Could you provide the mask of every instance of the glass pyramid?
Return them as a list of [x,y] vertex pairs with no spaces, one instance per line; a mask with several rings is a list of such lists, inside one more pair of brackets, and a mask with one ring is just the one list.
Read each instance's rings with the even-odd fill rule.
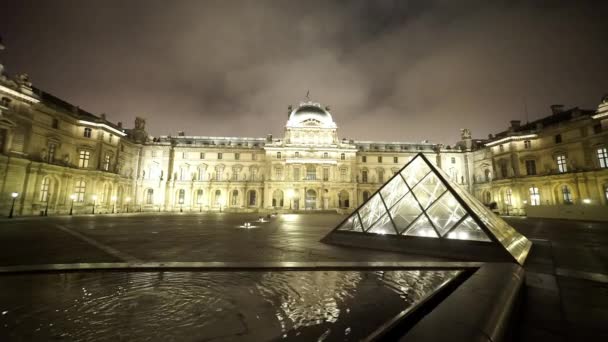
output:
[[411,239],[434,239],[438,241],[442,239],[456,241],[470,241],[474,243],[488,244],[505,249],[518,263],[523,264],[531,246],[531,242],[478,201],[465,189],[452,181],[438,168],[429,162],[423,154],[419,153],[364,203],[334,230],[366,234],[392,235],[396,238]]

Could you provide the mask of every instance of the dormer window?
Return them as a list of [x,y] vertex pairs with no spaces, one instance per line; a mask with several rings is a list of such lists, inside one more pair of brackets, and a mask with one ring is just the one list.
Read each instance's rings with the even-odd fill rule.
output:
[[83,136],[87,138],[91,138],[92,133],[92,129],[87,127],[83,129],[85,130],[84,131]]

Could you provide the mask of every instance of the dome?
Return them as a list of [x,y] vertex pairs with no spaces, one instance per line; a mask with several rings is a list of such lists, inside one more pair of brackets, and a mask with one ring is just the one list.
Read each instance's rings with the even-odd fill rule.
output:
[[317,103],[308,102],[306,103],[302,103],[290,113],[287,125],[292,127],[313,126],[317,126],[331,128],[335,128],[336,126],[330,113],[319,104]]

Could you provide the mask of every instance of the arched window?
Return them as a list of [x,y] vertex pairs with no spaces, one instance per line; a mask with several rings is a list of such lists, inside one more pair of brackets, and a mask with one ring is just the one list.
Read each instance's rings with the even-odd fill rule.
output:
[[42,182],[40,192],[40,200],[41,202],[45,202],[49,200],[49,196],[50,180],[48,177],[45,177]]
[[149,188],[151,189],[147,189],[145,195],[145,203],[148,204],[153,204],[154,194],[154,193],[153,189]]
[[529,188],[530,198],[530,204],[533,206],[540,205],[540,195],[539,190],[538,188],[533,186]]
[[238,204],[238,190],[233,190],[232,192],[231,205],[233,206],[237,206]]
[[567,185],[563,185],[561,189],[562,193],[563,200],[564,204],[571,204],[573,203],[571,190],[570,189]]
[[184,204],[185,200],[185,191],[184,189],[180,189],[178,192],[178,204]]
[[76,196],[75,200],[78,202],[84,202],[85,195],[86,189],[86,182],[83,180],[79,180],[75,183],[74,192]]
[[216,206],[220,206],[222,203],[222,199],[221,190],[216,190],[215,193],[215,204]]

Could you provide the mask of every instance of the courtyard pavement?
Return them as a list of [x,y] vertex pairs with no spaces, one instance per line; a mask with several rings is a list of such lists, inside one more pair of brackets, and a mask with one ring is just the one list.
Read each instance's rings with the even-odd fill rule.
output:
[[[293,262],[372,261],[446,261],[438,258],[327,245],[318,241],[345,217],[337,214],[282,214],[265,223],[257,223],[258,214],[200,213],[89,215],[88,216],[0,219],[0,266],[76,263],[111,262],[234,262],[288,261]],[[518,330],[511,332],[514,340],[535,341],[548,339],[557,341],[608,340],[608,255],[608,227],[606,223],[507,217],[507,221],[535,243],[525,266],[527,278]],[[247,220],[258,228],[248,229],[238,228]]]

